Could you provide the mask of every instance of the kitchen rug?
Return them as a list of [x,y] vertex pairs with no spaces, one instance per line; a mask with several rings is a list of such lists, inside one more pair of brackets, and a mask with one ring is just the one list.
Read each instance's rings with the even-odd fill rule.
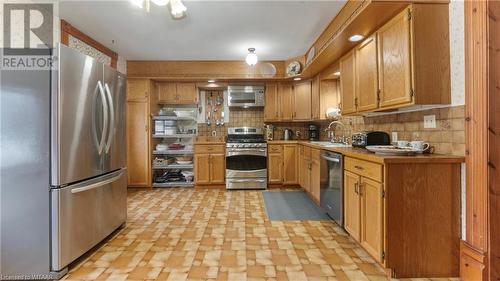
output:
[[266,212],[271,221],[280,220],[330,220],[326,213],[310,199],[306,193],[301,191],[284,191],[280,192],[268,191],[263,191],[262,194],[264,199]]

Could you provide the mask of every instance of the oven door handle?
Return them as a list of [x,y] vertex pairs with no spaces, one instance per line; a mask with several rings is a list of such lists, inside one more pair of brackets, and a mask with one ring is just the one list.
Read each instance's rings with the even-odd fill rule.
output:
[[236,151],[231,150],[227,150],[226,155],[227,156],[259,156],[266,157],[267,155],[266,150],[261,150],[257,151],[253,150],[244,151],[240,150]]
[[230,182],[236,183],[253,182],[258,182],[262,183],[266,182],[266,180],[254,179],[244,179],[240,180],[227,180]]

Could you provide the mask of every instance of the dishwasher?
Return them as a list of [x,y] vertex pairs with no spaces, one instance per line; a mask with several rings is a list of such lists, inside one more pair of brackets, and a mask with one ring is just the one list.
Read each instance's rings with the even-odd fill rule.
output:
[[327,213],[339,226],[343,226],[343,158],[342,154],[325,151],[321,153],[320,176],[321,189],[320,194],[320,205]]

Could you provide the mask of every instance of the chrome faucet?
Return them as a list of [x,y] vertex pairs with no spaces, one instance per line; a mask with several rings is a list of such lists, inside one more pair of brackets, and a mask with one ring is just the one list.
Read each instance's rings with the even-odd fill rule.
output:
[[[329,135],[330,141],[335,143],[335,142],[339,143],[348,144],[349,140],[349,137],[345,135],[346,131],[346,125],[341,122],[337,120],[333,121],[329,124],[327,129],[324,130],[329,132]],[[337,128],[338,125],[342,126],[342,136],[338,138],[335,137],[335,132]],[[332,131],[332,125],[335,125],[335,127]]]

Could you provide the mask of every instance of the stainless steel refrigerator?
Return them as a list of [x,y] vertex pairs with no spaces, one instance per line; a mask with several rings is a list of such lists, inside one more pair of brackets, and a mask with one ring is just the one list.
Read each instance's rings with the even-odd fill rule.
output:
[[125,125],[126,83],[125,76],[92,58],[60,44],[53,52],[53,70],[10,70],[1,72],[1,194],[0,277],[25,276],[43,279],[61,276],[69,264],[96,245],[126,222],[126,138]]

